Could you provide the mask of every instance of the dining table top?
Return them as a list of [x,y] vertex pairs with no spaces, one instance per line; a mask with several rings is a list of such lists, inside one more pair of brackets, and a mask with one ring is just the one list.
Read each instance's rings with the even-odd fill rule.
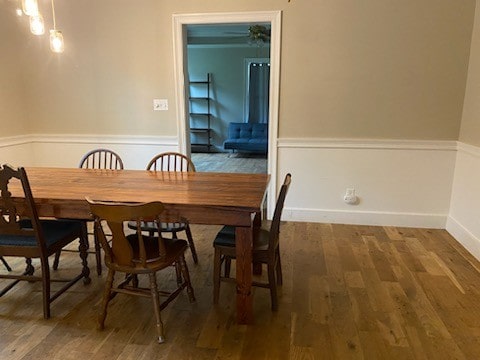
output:
[[[219,219],[203,219],[201,212],[224,211],[229,210],[236,213],[252,213],[261,211],[270,177],[266,174],[223,173],[205,172],[177,172],[138,170],[117,170],[37,167],[26,167],[26,171],[35,201],[41,215],[49,216],[81,218],[90,218],[86,197],[101,201],[132,202],[141,202],[160,201],[165,204],[166,208],[181,210],[182,215],[186,210],[192,223],[211,223]],[[191,218],[192,212],[199,213]],[[69,206],[73,210],[67,212]]]

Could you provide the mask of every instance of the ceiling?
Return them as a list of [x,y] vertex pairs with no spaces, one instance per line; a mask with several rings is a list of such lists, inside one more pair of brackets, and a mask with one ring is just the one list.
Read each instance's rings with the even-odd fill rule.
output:
[[236,44],[243,45],[252,44],[249,35],[249,27],[253,25],[262,25],[269,29],[270,29],[270,23],[236,23],[234,24],[203,24],[187,25],[187,40],[189,45],[213,44]]

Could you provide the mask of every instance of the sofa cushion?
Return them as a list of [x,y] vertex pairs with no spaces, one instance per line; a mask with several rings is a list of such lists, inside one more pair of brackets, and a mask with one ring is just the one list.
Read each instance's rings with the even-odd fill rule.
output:
[[266,153],[268,148],[268,124],[258,123],[230,123],[228,130],[228,139],[225,140],[224,145],[224,149],[228,149],[246,151],[261,152]]

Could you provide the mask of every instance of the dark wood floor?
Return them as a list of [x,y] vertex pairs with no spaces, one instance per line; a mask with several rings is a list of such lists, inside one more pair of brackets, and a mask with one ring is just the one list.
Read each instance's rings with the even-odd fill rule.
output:
[[[271,313],[268,290],[255,288],[254,297],[255,326],[235,325],[233,284],[222,283],[219,306],[212,306],[212,239],[219,227],[194,226],[193,230],[201,262],[194,266],[189,253],[187,258],[197,299],[196,304],[190,304],[186,294],[182,294],[162,312],[166,330],[166,344],[156,344],[151,303],[149,299],[118,295],[112,302],[104,331],[96,331],[96,319],[105,277],[93,276],[92,284],[85,286],[80,283],[53,303],[51,320],[42,320],[41,284],[24,283],[0,299],[0,359],[480,359],[480,264],[450,237],[446,231],[387,227],[357,226],[288,222],[283,225],[281,236],[284,284],[280,292],[279,312]],[[79,265],[75,254],[63,252],[60,275]],[[167,286],[176,280],[172,269],[158,279]]]

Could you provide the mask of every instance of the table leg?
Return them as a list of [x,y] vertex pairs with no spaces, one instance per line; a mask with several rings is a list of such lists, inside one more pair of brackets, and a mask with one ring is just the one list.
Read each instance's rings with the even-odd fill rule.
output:
[[[259,212],[258,211],[255,215],[253,225],[253,231],[254,233],[260,229],[262,222],[261,217],[262,219],[262,214]],[[262,263],[260,263],[256,262],[258,263],[253,263],[253,274],[256,275],[261,275],[262,273]]]
[[253,324],[253,301],[251,289],[252,285],[252,228],[237,226],[236,229],[236,271],[237,293],[236,297],[237,307],[237,324]]

